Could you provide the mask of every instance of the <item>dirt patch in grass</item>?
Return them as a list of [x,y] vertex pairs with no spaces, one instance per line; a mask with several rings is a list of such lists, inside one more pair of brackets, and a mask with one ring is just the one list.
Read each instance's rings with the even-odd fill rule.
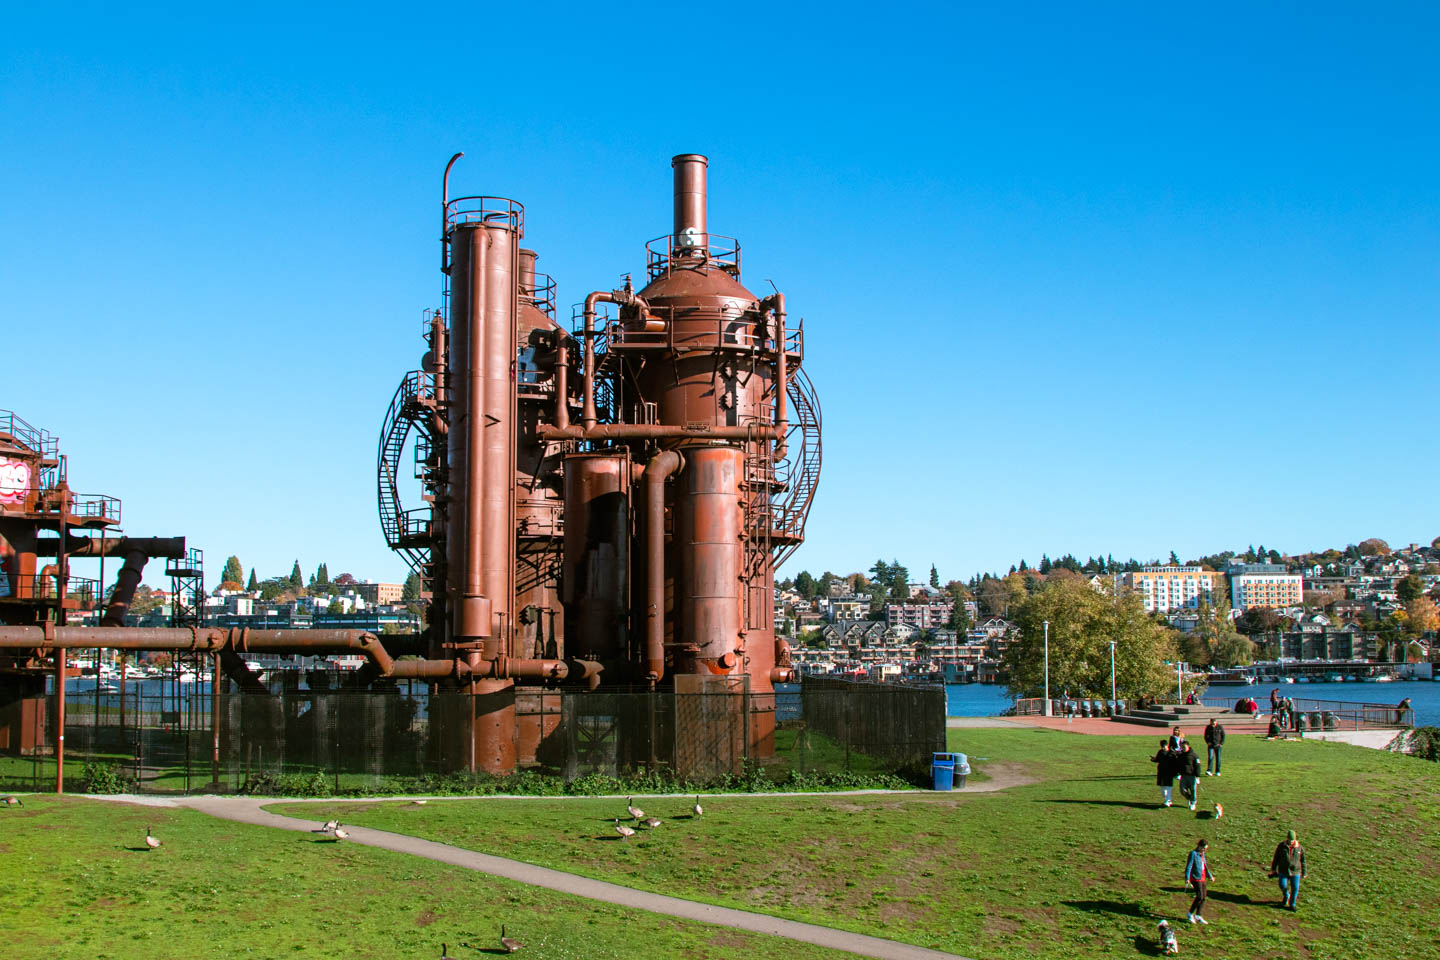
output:
[[415,925],[422,929],[429,926],[435,922],[438,918],[437,914],[430,910],[426,909],[418,914],[415,919]]

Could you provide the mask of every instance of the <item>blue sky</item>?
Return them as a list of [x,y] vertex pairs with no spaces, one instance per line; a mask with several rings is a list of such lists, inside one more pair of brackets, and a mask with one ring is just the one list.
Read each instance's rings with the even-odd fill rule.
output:
[[807,361],[825,412],[825,469],[808,542],[784,572],[862,569],[880,555],[953,577],[1065,552],[1187,557],[1256,542],[1291,552],[1379,536],[1398,543],[1440,535],[1434,368],[1440,341],[1440,70],[1440,13],[1433,5],[1218,5],[1200,12],[1156,5],[967,7],[843,5],[529,5],[523,14],[351,5],[302,13],[264,3],[221,15],[191,6],[116,10],[74,4],[58,15],[10,11],[0,37],[0,339],[3,406],[60,436],[77,489],[123,497],[127,533],[190,536],[215,570],[233,552],[263,577],[322,562],[376,580],[401,576],[375,521],[374,455],[379,423],[398,378],[418,363],[420,311],[436,304],[439,174],[456,149],[455,192],[506,194],[527,204],[528,236],[567,305],[643,267],[643,243],[669,228],[669,156],[694,150],[711,156],[711,230],[741,238],[751,290],[773,278],[807,326]]

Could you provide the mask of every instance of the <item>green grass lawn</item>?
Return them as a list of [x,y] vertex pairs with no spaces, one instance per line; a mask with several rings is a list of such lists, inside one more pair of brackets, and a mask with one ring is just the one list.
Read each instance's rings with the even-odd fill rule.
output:
[[[436,958],[446,941],[454,958],[485,955],[457,945],[464,941],[486,950],[497,947],[500,923],[526,944],[525,956],[552,958],[634,958],[641,949],[647,958],[839,958],[845,955],[815,947],[595,903],[400,854],[353,845],[318,843],[310,836],[233,823],[182,809],[144,808],[81,798],[26,797],[24,806],[0,809],[0,956],[7,960],[223,958]],[[145,851],[142,840],[149,826],[164,843],[160,850]]]
[[[782,798],[760,796],[706,799],[703,819],[684,819],[691,800],[636,800],[666,824],[625,844],[614,839],[612,818],[625,815],[623,801],[582,799],[286,804],[270,809],[394,830],[647,889],[880,935],[981,958],[1060,957],[1129,957],[1152,954],[1155,923],[1162,917],[1179,920],[1182,954],[1215,957],[1440,958],[1435,925],[1440,913],[1440,765],[1343,744],[1230,739],[1223,778],[1201,778],[1201,810],[1159,809],[1150,756],[1159,737],[1089,737],[1056,731],[950,730],[950,748],[968,753],[977,773],[1022,772],[1037,782],[994,793]],[[1291,828],[1298,830],[1311,867],[1297,915],[1278,909],[1278,888],[1265,876],[1275,846]],[[1212,888],[1208,929],[1185,924],[1184,858],[1199,836],[1211,841]],[[1227,808],[1221,821],[1205,817],[1216,799]]]

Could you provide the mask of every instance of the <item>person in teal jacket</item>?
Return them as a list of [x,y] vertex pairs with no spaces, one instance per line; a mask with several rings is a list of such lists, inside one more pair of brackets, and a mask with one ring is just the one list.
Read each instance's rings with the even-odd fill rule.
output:
[[1209,868],[1207,860],[1208,841],[1200,838],[1195,849],[1190,852],[1185,866],[1185,879],[1187,888],[1192,886],[1196,894],[1186,918],[1191,922],[1205,925],[1209,922],[1202,916],[1208,892],[1208,882],[1214,879],[1214,874]]

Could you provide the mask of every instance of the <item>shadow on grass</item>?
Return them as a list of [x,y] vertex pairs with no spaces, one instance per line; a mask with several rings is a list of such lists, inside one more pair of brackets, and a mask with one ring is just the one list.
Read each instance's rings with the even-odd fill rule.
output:
[[131,852],[136,852],[147,853],[152,852],[151,848],[144,846],[127,846],[122,849]]
[[1157,941],[1146,937],[1142,935],[1136,935],[1133,942],[1137,953],[1147,956],[1161,956],[1165,954],[1162,945]]
[[1142,919],[1153,919],[1154,915],[1149,911],[1142,908],[1138,903],[1110,900],[1083,900],[1079,901],[1060,901],[1066,906],[1089,913],[1105,913]]
[[[1247,894],[1240,894],[1213,890],[1207,891],[1207,899],[1220,902],[1241,905],[1266,907],[1275,905],[1272,901],[1264,900],[1254,900]],[[1169,886],[1162,888],[1162,892],[1192,896],[1194,892],[1191,888]]]
[[1113,781],[1133,781],[1137,782],[1153,780],[1153,774],[1148,775],[1127,775],[1099,776],[1079,778],[1069,778],[1059,782],[1090,782]]
[[1160,808],[1162,804],[1119,800],[1091,800],[1069,799],[1052,799],[1035,802],[1062,804],[1077,804],[1126,807],[1136,809],[1155,809]]

